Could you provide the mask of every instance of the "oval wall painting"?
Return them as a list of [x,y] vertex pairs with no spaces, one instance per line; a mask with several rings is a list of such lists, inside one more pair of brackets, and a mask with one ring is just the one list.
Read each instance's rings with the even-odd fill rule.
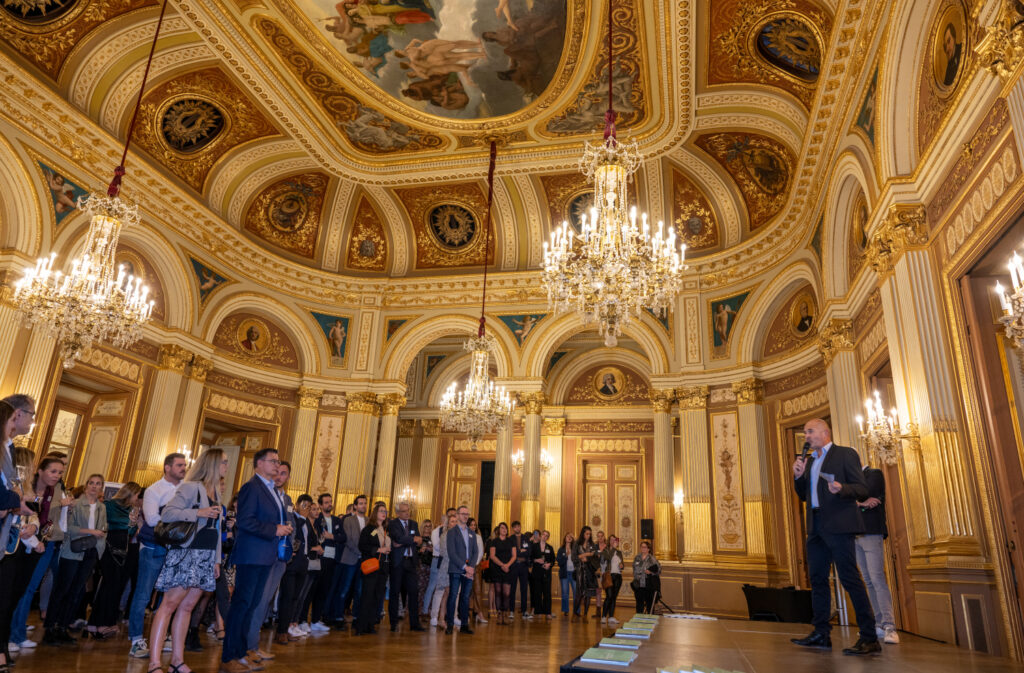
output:
[[477,119],[511,114],[525,107],[543,93],[557,72],[565,42],[567,0],[340,0],[294,0],[299,8],[327,37],[330,44],[378,86],[399,101],[424,112],[457,119]]

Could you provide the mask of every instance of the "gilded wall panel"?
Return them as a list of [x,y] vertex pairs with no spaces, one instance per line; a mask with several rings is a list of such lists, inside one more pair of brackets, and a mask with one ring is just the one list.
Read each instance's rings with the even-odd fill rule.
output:
[[[485,258],[486,195],[478,182],[440,183],[428,186],[395,189],[394,192],[406,211],[413,227],[416,244],[416,269],[424,269],[483,265]],[[499,228],[493,221],[487,258],[492,260],[496,247],[496,234]]]
[[794,174],[795,157],[790,149],[781,143],[769,137],[752,133],[725,132],[703,135],[696,139],[695,144],[719,162],[735,181],[747,207],[751,231],[773,219],[785,205]]
[[765,382],[764,387],[766,397],[776,396],[791,390],[798,389],[812,384],[825,378],[826,372],[823,363],[819,361],[812,365],[794,374]]
[[677,233],[687,245],[687,255],[716,248],[720,244],[719,226],[717,218],[710,202],[704,193],[682,172],[672,168],[671,224],[675,226]]
[[307,258],[314,258],[321,224],[325,197],[330,177],[323,173],[316,172],[291,176],[277,181],[263,189],[248,206],[244,219],[244,228],[270,244]]
[[580,374],[570,386],[564,403],[603,406],[647,404],[649,388],[647,381],[640,374],[629,368],[621,365],[597,365]]
[[817,332],[817,320],[818,312],[814,295],[811,286],[807,284],[795,291],[777,312],[771,323],[763,343],[761,357],[765,358],[798,349],[810,341]]
[[388,257],[388,246],[382,218],[369,199],[365,196],[361,196],[356,208],[347,244],[346,266],[351,269],[358,270],[383,272],[387,269]]
[[206,379],[206,385],[220,387],[272,400],[287,402],[293,401],[296,391],[289,389],[256,382],[249,379],[244,379],[219,371],[215,370],[208,373]]
[[261,316],[240,311],[225,318],[218,327],[213,337],[213,345],[233,358],[258,366],[266,366],[277,367],[295,371],[299,369],[299,362],[297,352],[291,340],[279,326]]
[[961,0],[942,0],[937,6],[933,15],[930,30],[924,42],[924,50],[918,88],[917,129],[917,144],[919,154],[923,155],[932,142],[939,136],[943,122],[956,103],[959,89],[977,67],[977,60],[974,50],[981,29],[969,23],[967,10]]
[[745,547],[745,525],[743,501],[742,475],[738,440],[736,412],[710,413],[710,420],[712,431],[712,443],[715,498],[716,546],[720,551],[743,551]]
[[344,428],[346,419],[345,415],[321,414],[318,422],[314,456],[312,462],[312,473],[309,480],[314,493],[334,493],[334,487],[337,482],[337,471],[339,466]]

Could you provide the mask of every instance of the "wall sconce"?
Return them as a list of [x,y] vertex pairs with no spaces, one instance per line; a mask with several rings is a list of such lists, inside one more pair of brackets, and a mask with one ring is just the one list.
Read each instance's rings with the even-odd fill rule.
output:
[[1013,289],[1011,293],[1007,293],[1001,284],[997,282],[994,289],[999,298],[1002,310],[1000,321],[1004,324],[1006,337],[1018,347],[1024,346],[1024,260],[1015,251],[1007,266],[1010,272]]
[[677,522],[683,524],[685,497],[682,490],[677,490],[674,495],[673,506],[676,514]]
[[[525,467],[525,452],[521,449],[511,454],[510,461],[513,468],[517,474],[522,475]],[[554,466],[554,461],[550,454],[546,449],[542,449],[540,453],[540,469],[542,474],[549,472]]]
[[867,413],[866,426],[864,417],[856,416],[861,436],[865,443],[870,455],[889,465],[896,465],[899,460],[903,440],[911,441],[912,446],[920,447],[920,438],[916,424],[908,423],[902,429],[896,408],[891,409],[889,415],[885,415],[881,404],[879,391],[875,390],[873,401],[870,397],[864,401]]
[[399,498],[399,502],[406,502],[410,504],[410,506],[415,506],[416,502],[416,492],[407,484],[402,491]]
[[191,448],[187,445],[183,445],[180,452],[184,455],[186,462],[188,468],[191,469],[195,461],[196,457],[194,457]]

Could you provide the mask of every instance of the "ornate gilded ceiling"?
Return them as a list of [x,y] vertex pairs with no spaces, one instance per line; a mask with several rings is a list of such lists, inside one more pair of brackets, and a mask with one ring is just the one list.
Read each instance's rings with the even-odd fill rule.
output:
[[[251,240],[286,260],[352,276],[474,272],[484,260],[486,139],[500,142],[493,215],[491,262],[504,271],[536,269],[550,228],[575,219],[591,197],[576,165],[584,141],[599,137],[607,104],[607,4],[588,0],[171,0],[135,136],[140,158],[153,163]],[[691,259],[724,260],[745,245],[775,246],[784,238],[780,226],[811,226],[810,213],[790,212],[806,203],[807,163],[823,134],[807,134],[833,42],[834,20],[828,5],[806,0],[682,0],[612,0],[615,52],[611,92],[621,134],[638,139],[646,159],[630,194],[655,219],[671,223],[689,246]],[[0,45],[113,135],[123,137],[159,9],[157,0],[0,0]]]

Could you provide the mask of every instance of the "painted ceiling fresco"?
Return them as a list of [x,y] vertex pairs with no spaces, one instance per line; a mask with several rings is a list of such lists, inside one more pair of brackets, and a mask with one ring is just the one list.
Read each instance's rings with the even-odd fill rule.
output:
[[566,35],[566,0],[341,0],[295,0],[298,9],[326,35],[330,43],[380,88],[398,100],[420,111],[456,119],[474,119],[501,116],[523,109],[544,92],[553,79],[561,59]]

